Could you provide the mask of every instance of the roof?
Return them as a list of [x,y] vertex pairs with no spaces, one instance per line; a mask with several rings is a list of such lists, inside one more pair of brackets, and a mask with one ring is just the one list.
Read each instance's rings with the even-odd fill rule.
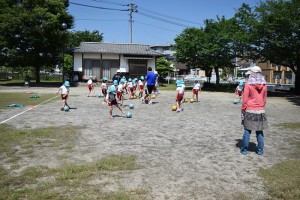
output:
[[78,53],[110,53],[119,54],[140,55],[161,56],[162,56],[162,54],[158,52],[156,52],[150,48],[150,45],[141,44],[113,43],[92,42],[81,42],[79,47],[76,47],[73,51],[73,52]]
[[180,63],[174,63],[174,66],[175,68],[181,70],[179,69],[184,70],[188,69],[186,64]]

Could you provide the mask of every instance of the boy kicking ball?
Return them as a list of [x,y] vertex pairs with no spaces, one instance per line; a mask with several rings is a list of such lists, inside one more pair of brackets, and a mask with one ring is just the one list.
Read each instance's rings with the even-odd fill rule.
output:
[[58,89],[57,94],[60,92],[61,94],[62,102],[62,106],[61,111],[64,111],[64,107],[66,106],[70,108],[68,105],[67,100],[68,97],[70,84],[69,81],[65,81],[65,83]]
[[121,108],[117,102],[116,97],[116,89],[114,87],[110,87],[109,90],[109,91],[106,97],[107,103],[110,109],[110,118],[113,119],[112,110],[113,112],[113,106],[115,106],[124,114],[125,114],[124,110]]

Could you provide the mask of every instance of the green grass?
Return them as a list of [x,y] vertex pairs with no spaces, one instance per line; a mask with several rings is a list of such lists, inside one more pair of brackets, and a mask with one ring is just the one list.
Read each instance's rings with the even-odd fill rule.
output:
[[[0,109],[8,108],[7,105],[12,104],[23,104],[26,106],[34,106],[39,104],[47,100],[56,96],[58,95],[56,94],[42,94],[34,93],[30,94],[20,93],[0,93],[1,98],[0,99]],[[29,98],[33,96],[38,96],[41,98]],[[57,99],[59,99],[58,97]],[[11,109],[13,109],[12,107]]]
[[[276,164],[268,169],[259,169],[259,175],[265,179],[265,183],[268,189],[268,192],[272,199],[282,199],[289,200],[300,199],[300,159],[299,161],[300,155],[300,142],[299,138],[289,138],[288,141],[290,145],[290,150],[288,156],[296,160],[287,160]],[[300,130],[300,122],[296,122],[294,123],[286,123],[278,124],[278,128],[285,129],[296,131]]]
[[299,130],[300,130],[300,122],[292,122],[288,123],[284,123],[278,124],[278,126],[284,129]]
[[265,180],[269,195],[271,196],[271,199],[280,199],[291,200],[300,199],[300,160],[288,160],[290,161],[285,161],[274,165],[274,166],[269,169],[260,169],[259,171],[259,175],[263,177]]
[[[112,155],[91,163],[69,163],[65,162],[59,166],[54,168],[50,168],[46,166],[32,166],[20,171],[21,164],[20,159],[24,157],[30,160],[30,157],[34,157],[45,148],[49,151],[55,152],[59,152],[64,149],[74,148],[79,135],[78,131],[78,127],[60,127],[58,128],[52,127],[41,129],[25,129],[19,130],[7,125],[0,125],[0,178],[0,200],[25,199],[43,200],[44,199],[92,199],[115,200],[135,200],[146,199],[147,191],[141,188],[137,188],[129,191],[124,189],[121,183],[122,175],[141,168],[137,163],[136,156],[130,155]],[[68,158],[67,154],[72,152],[65,151],[64,155]],[[115,188],[112,190],[105,190],[106,187]],[[59,154],[57,158],[59,161]]]

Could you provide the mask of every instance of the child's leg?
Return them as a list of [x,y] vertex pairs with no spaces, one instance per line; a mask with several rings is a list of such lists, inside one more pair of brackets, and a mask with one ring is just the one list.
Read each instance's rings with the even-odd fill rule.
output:
[[112,114],[113,108],[113,106],[111,105],[109,106],[110,112],[110,118],[113,118]]
[[118,104],[116,105],[119,110],[124,114],[125,114],[125,112]]

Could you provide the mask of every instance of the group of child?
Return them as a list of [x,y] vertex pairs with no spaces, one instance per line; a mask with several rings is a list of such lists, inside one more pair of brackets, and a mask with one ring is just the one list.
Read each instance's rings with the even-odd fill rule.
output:
[[[143,102],[147,103],[147,99],[143,95],[148,93],[146,84],[144,76],[141,76],[137,82],[137,78],[133,79],[129,78],[128,80],[123,76],[120,81],[114,80],[112,85],[108,88],[107,82],[108,78],[104,77],[100,86],[104,98],[103,100],[103,104],[107,104],[110,109],[110,118],[113,118],[112,112],[113,110],[113,106],[116,106],[124,115],[125,111],[121,108],[124,107],[124,95],[127,94],[129,95],[129,99],[137,98],[136,93],[138,88],[138,98]],[[176,91],[176,100],[177,112],[184,111],[181,107],[183,100],[184,94],[186,90],[183,80],[179,80],[175,82],[177,86]],[[69,90],[70,84],[68,80],[58,89],[57,93],[61,92],[61,95],[63,107],[60,109],[63,111],[65,106],[68,106],[67,101]],[[199,82],[199,79],[195,79],[193,90],[193,100],[196,96],[196,101],[198,101],[198,96],[199,90],[201,93],[201,86]],[[88,98],[92,92],[95,97],[95,90],[91,76],[87,83],[88,91],[89,89]],[[153,91],[156,95],[158,94],[157,83]]]
[[[184,82],[184,80],[177,80],[176,83],[177,86],[176,91],[176,111],[179,112],[183,111],[183,108],[182,110],[181,105],[184,101],[184,94],[186,90]],[[200,101],[199,100],[198,95],[200,91],[201,93],[201,85],[198,78],[197,77],[194,81],[193,89],[192,90],[193,94],[192,99],[195,99],[196,96],[196,102]]]

